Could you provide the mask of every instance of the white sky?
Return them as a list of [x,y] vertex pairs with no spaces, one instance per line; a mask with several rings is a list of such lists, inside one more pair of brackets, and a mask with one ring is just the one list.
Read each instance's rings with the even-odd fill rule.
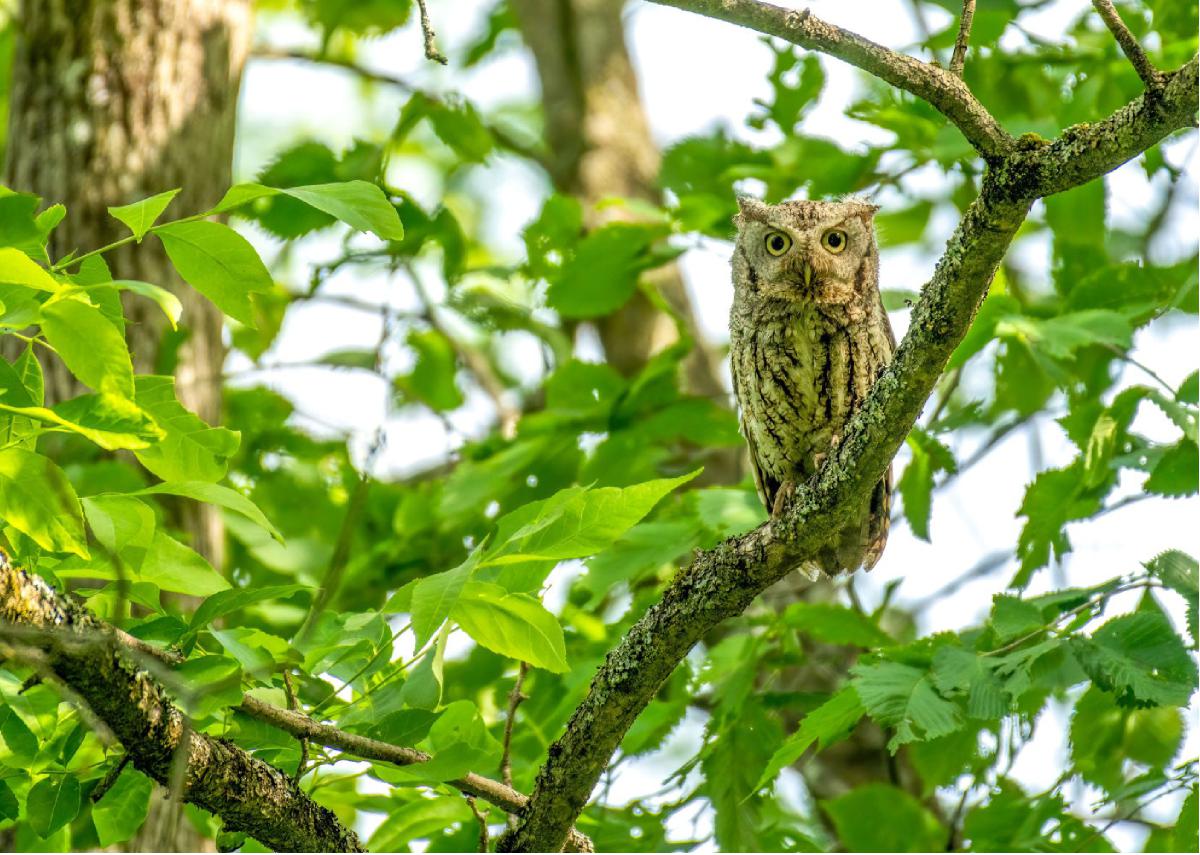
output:
[[[1043,419],[1033,430],[1014,433],[982,462],[935,496],[931,544],[915,539],[901,522],[879,567],[856,582],[868,607],[878,601],[887,582],[903,578],[897,600],[914,605],[940,590],[988,552],[1013,550],[1021,524],[1014,514],[1034,471],[1070,462],[1075,450],[1055,423]],[[626,10],[629,37],[652,130],[661,146],[724,124],[740,137],[753,134],[742,125],[756,98],[767,98],[771,54],[754,33],[670,9],[634,2]],[[340,149],[357,136],[379,139],[388,131],[403,100],[402,94],[376,87],[366,99],[357,80],[339,71],[290,62],[255,60],[248,67],[242,99],[237,176],[248,179],[290,141],[310,135]],[[491,424],[491,404],[479,393],[451,420],[457,435],[448,434],[440,418],[424,413],[388,414],[386,384],[360,372],[290,369],[248,375],[287,394],[317,424],[333,425],[349,433],[360,452],[385,418],[389,443],[377,466],[379,474],[402,474],[427,465]],[[1195,500],[1143,502],[1069,530],[1074,551],[1063,564],[1038,576],[1031,591],[1093,583],[1133,570],[1164,548],[1199,553]],[[437,67],[422,58],[418,31],[410,27],[364,45],[362,62],[435,91],[460,91],[484,109],[527,100],[537,92],[536,75],[528,57],[518,49],[468,72]],[[292,363],[343,347],[373,344],[379,333],[379,317],[336,306],[311,304],[292,308],[284,332],[264,363]],[[521,254],[520,231],[536,214],[547,188],[542,178],[514,159],[498,154],[471,179],[495,199],[483,227],[493,243],[516,258]],[[723,343],[729,302],[728,245],[705,240],[682,259],[703,331]],[[851,3],[821,0],[810,3],[813,13],[899,50],[916,39],[908,3]],[[846,119],[841,112],[855,91],[857,71],[823,57],[829,81],[821,104],[806,120],[806,130],[850,146],[889,139],[884,131]],[[1138,335],[1138,358],[1174,386],[1196,367],[1200,332],[1194,323],[1175,320]],[[920,614],[922,631],[955,630],[980,621],[1014,570],[1011,565],[928,605]],[[623,766],[612,795],[615,801],[657,791],[666,775],[695,750],[704,722],[692,715],[661,754]],[[1051,710],[1018,760],[1013,774],[1031,788],[1045,788],[1056,778],[1064,762],[1066,721],[1062,710]],[[1167,260],[1193,251],[1200,221],[1196,210],[1195,135],[1168,147],[1170,161],[1187,167],[1189,182],[1169,218],[1172,237],[1154,248]],[[884,252],[881,271],[885,287],[917,288],[931,274],[937,253],[955,222],[935,218],[928,251]],[[1136,162],[1109,176],[1110,211],[1116,223],[1142,222],[1162,188],[1150,186]],[[480,0],[430,3],[441,46],[451,55],[481,29],[486,2]],[[404,285],[355,274],[338,278],[335,290],[401,307],[413,305]],[[1086,0],[1060,1],[1024,21],[1028,30],[1059,40],[1066,22],[1090,7]],[[302,244],[290,269],[295,282],[307,281],[306,264],[332,257],[339,250],[336,238],[320,236]],[[441,200],[441,189],[430,174],[405,166],[396,180],[430,207]],[[292,23],[273,19],[259,36],[277,46],[315,46],[314,36]],[[1170,423],[1148,406],[1136,427],[1153,438],[1172,436]],[[1020,247],[1023,269],[1045,268],[1049,250],[1045,240]],[[1122,848],[1135,847],[1144,833],[1123,825],[1109,832]],[[1171,819],[1179,800],[1164,799],[1149,813],[1156,818]],[[269,260],[278,250],[260,234],[250,234]],[[1185,752],[1197,752],[1195,705]],[[692,836],[691,816],[673,823],[679,836]],[[1079,793],[1075,809],[1085,812],[1096,793]],[[1122,484],[1121,495],[1137,492],[1140,479],[1129,477]],[[910,193],[938,178],[918,173]],[[1132,368],[1123,382],[1148,382]],[[696,819],[702,831],[712,820],[703,810]],[[242,371],[248,364],[235,356],[229,370]],[[968,454],[975,441],[961,441],[958,456]],[[943,12],[928,13],[935,28]],[[908,320],[897,315],[898,334]]]

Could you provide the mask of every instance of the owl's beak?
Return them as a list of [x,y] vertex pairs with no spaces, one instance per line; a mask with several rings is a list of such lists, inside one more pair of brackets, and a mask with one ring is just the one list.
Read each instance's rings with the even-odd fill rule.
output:
[[801,269],[804,281],[806,287],[810,287],[813,274],[813,270],[812,265],[807,261],[803,261]]

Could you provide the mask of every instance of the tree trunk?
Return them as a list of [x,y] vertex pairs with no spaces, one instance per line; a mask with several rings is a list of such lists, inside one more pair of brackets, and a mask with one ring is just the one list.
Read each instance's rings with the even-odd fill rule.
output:
[[[512,0],[523,37],[535,58],[541,83],[547,148],[551,153],[548,168],[557,191],[578,197],[593,217],[592,206],[603,198],[616,196],[659,203],[662,197],[656,183],[660,160],[640,99],[637,80],[627,49],[621,12],[625,0]],[[639,290],[623,308],[599,321],[599,332],[609,363],[627,377],[637,372],[655,354],[679,338],[673,319],[657,309]],[[651,273],[661,293],[681,316],[698,342],[685,365],[687,387],[692,393],[728,402],[719,359],[697,334],[694,314],[678,266],[671,264]],[[711,479],[725,483],[740,478],[739,454],[722,454],[707,467]]]
[[[18,36],[12,75],[5,180],[10,187],[65,204],[69,215],[51,237],[51,257],[98,248],[128,233],[107,211],[107,206],[124,204],[173,188],[183,188],[167,214],[190,215],[214,204],[230,182],[236,105],[241,74],[252,35],[250,0],[22,0],[16,24]],[[180,402],[211,423],[219,420],[221,374],[224,355],[221,313],[178,279],[159,243],[152,239],[105,255],[115,278],[143,280],[171,288],[181,297],[186,338],[173,365]],[[128,336],[138,372],[159,370],[164,321],[157,308],[135,298],[127,303]],[[223,557],[223,531],[217,510],[190,503],[181,509],[180,524],[191,536],[195,547],[219,567]],[[45,366],[47,400],[60,401],[80,393],[78,384],[62,365],[52,360]]]
[[[48,248],[52,257],[98,248],[128,233],[105,209],[175,188],[182,188],[166,215],[190,215],[213,205],[230,183],[238,90],[253,31],[250,0],[22,0],[16,24],[18,35],[12,74],[5,181],[14,190],[37,193],[48,203],[65,203],[69,215],[53,234]],[[165,322],[158,309],[137,298],[126,304],[127,334],[137,372],[174,372],[180,402],[211,424],[220,420],[223,353],[221,313],[178,279],[160,244],[154,239],[105,254],[114,278],[143,280],[175,290],[183,305],[181,328],[187,337],[173,358],[163,344]],[[212,849],[212,843],[182,819],[182,808],[160,790],[142,832],[130,844],[132,851]],[[218,508],[181,500],[175,520],[197,550],[218,567],[224,562],[224,531]],[[44,366],[48,402],[60,401],[80,394],[80,386],[59,362],[48,360]]]

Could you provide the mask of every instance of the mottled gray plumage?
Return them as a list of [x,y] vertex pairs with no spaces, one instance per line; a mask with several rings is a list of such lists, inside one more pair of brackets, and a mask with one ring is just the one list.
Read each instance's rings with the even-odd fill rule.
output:
[[[777,514],[788,491],[811,478],[840,439],[847,422],[891,357],[896,345],[879,293],[878,256],[873,225],[875,206],[853,199],[837,202],[789,201],[774,206],[740,197],[733,265],[734,300],[730,318],[730,352],[734,385],[760,497],[769,511]],[[804,570],[830,573],[874,566],[884,548],[888,530],[891,469],[866,503]]]

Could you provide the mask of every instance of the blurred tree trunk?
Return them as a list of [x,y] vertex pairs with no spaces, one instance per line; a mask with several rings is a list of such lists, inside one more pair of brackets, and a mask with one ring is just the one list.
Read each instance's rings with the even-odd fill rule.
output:
[[[18,36],[12,73],[5,180],[10,187],[67,205],[68,217],[53,234],[49,249],[52,256],[98,248],[128,233],[105,209],[178,187],[183,189],[166,214],[189,215],[214,204],[230,182],[236,105],[240,78],[252,34],[250,0],[22,0],[16,20]],[[162,346],[165,322],[157,308],[138,298],[129,301],[127,333],[138,372],[174,371],[180,401],[210,423],[219,420],[221,375],[224,353],[221,316],[213,306],[179,281],[158,242],[152,239],[139,246],[126,246],[105,255],[115,278],[143,280],[169,287],[181,297],[187,337],[176,354]],[[189,503],[181,509],[181,522],[197,549],[219,567],[223,557],[223,530],[217,509]],[[80,393],[77,382],[58,362],[46,364],[47,399],[57,402]]]
[[[169,189],[183,188],[166,215],[189,215],[213,205],[230,183],[237,97],[252,33],[251,0],[22,0],[15,22],[18,34],[12,73],[5,179],[10,187],[65,204],[69,214],[51,238],[51,257],[97,248],[128,234],[122,225],[107,214],[107,206],[125,204]],[[139,246],[128,245],[105,256],[115,278],[144,280],[171,288],[182,299],[185,339],[177,350],[164,342],[165,322],[158,308],[136,298],[126,306],[127,332],[137,372],[174,372],[180,401],[211,424],[220,420],[223,353],[221,313],[178,279],[159,243],[152,239]],[[211,849],[211,842],[182,820],[182,807],[160,791],[142,833],[130,844],[132,851]],[[224,562],[224,532],[218,509],[188,501],[179,505],[177,523],[191,538],[194,547],[218,567]],[[80,394],[79,384],[59,363],[45,364],[47,400],[58,401]]]
[[[621,12],[625,0],[511,0],[524,40],[535,58],[541,83],[549,171],[557,191],[578,197],[592,216],[591,206],[609,196],[661,203],[661,194],[656,183],[660,160],[639,95],[637,79],[627,49]],[[650,357],[679,338],[673,318],[658,309],[639,291],[622,309],[600,320],[598,327],[609,363],[627,377],[640,370]],[[650,272],[660,292],[680,315],[697,342],[685,366],[687,387],[691,393],[729,403],[719,358],[697,333],[695,317],[679,268],[673,264]],[[705,467],[709,480],[725,483],[740,480],[740,450],[736,453],[723,453]]]

